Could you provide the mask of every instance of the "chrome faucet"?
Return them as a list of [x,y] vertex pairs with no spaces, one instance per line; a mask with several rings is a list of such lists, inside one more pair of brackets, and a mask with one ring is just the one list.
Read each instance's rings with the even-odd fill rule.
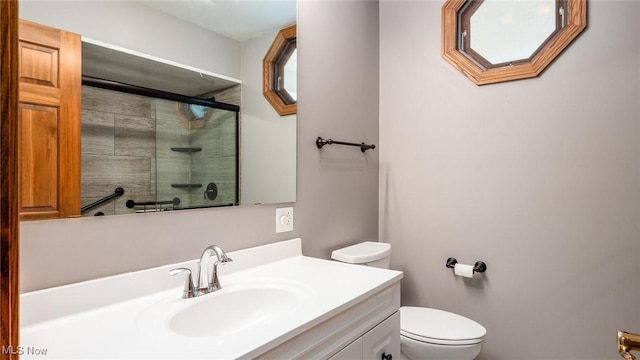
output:
[[[227,256],[224,250],[217,245],[211,245],[204,249],[198,263],[198,270],[196,283],[194,284],[190,269],[184,268],[179,268],[170,270],[170,275],[175,275],[186,270],[187,274],[187,277],[183,294],[183,298],[190,298],[199,296],[213,292],[222,288],[218,278],[217,271],[218,264],[225,264],[234,261]],[[212,272],[208,271],[209,267],[208,265],[209,259],[213,252],[217,258],[213,265]]]
[[[206,294],[207,293],[221,289],[217,273],[217,268],[218,264],[223,264],[234,261],[227,256],[223,249],[216,245],[211,245],[204,250],[199,261],[199,270],[197,278],[197,284],[199,292]],[[212,271],[208,272],[208,261],[212,252],[216,254],[217,260],[214,262]]]

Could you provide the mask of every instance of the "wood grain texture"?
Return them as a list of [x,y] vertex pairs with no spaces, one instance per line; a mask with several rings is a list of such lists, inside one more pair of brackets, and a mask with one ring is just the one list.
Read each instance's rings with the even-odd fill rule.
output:
[[267,100],[281,116],[295,114],[297,111],[297,103],[289,104],[285,104],[283,100],[279,97],[273,89],[274,77],[274,64],[277,60],[281,52],[285,47],[288,40],[296,37],[296,24],[294,24],[281,30],[276,36],[271,46],[263,60],[263,94]]
[[57,192],[58,186],[58,128],[59,116],[57,107],[44,106],[21,103],[19,106],[20,110],[20,135],[19,139],[20,147],[20,182],[21,186],[20,201],[22,211],[29,212],[45,212],[51,214],[57,214],[58,198]]
[[81,44],[79,35],[58,30],[27,21],[21,20],[19,24],[19,96],[20,110],[18,114],[20,190],[20,219],[27,220],[74,217],[80,215],[81,101]]
[[81,200],[81,72],[81,37],[77,34],[61,31],[61,40],[64,51],[61,55],[61,61],[60,65],[62,94],[60,112],[62,121],[59,125],[61,135],[60,142],[59,169],[63,177],[59,181],[59,195],[60,199],[59,206],[61,217],[75,217],[80,216]]
[[[19,343],[19,250],[18,195],[18,165],[17,156],[18,138],[17,133],[18,99],[18,4],[15,0],[0,1],[0,229],[0,342],[0,346],[10,346],[17,347]],[[18,359],[18,355],[10,354],[2,358],[11,360]]]
[[536,77],[559,56],[559,55],[586,27],[586,19],[587,7],[586,0],[568,0],[567,19],[567,25],[551,39],[545,45],[531,61],[498,68],[483,69],[460,52],[457,48],[457,13],[467,0],[447,0],[442,9],[442,57],[461,72],[478,85],[482,85],[528,78]]

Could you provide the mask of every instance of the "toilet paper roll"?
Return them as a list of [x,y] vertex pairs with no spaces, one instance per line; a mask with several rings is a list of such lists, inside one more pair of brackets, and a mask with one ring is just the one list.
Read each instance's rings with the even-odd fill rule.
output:
[[469,278],[473,278],[474,274],[473,265],[471,265],[456,263],[454,267],[454,274],[458,276],[461,276]]

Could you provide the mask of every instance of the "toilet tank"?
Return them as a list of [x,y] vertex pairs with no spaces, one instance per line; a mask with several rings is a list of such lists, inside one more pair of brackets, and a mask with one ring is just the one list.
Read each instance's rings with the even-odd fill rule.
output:
[[347,263],[356,264],[388,269],[390,265],[391,245],[387,243],[375,242],[367,241],[343,248],[335,250],[332,253],[331,258],[338,261]]

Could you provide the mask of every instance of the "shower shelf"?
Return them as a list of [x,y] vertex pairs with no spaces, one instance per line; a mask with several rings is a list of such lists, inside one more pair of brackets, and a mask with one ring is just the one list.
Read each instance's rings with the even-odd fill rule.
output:
[[193,153],[202,151],[202,148],[200,147],[172,147],[171,150],[176,152]]
[[176,188],[189,189],[198,188],[202,187],[202,184],[192,183],[194,184],[171,184],[171,187]]

